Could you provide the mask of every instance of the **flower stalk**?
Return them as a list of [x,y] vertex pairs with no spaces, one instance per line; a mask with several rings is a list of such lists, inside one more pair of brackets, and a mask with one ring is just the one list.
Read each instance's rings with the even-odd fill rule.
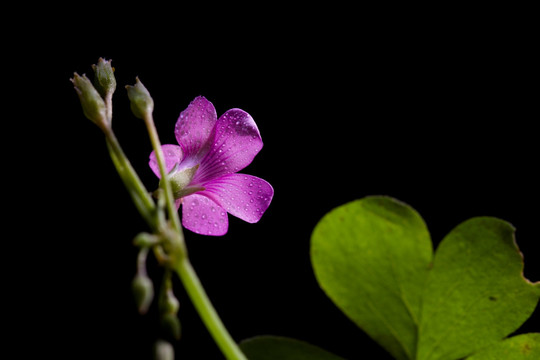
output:
[[127,158],[111,128],[104,132],[106,136],[107,144],[112,161],[115,166],[137,209],[141,215],[152,229],[157,226],[156,213],[156,207],[153,200]]
[[209,299],[196,273],[188,259],[186,257],[183,261],[179,262],[174,269],[180,278],[203,322],[214,339],[214,340],[226,358],[230,360],[247,360],[246,356],[244,355],[227,330]]
[[[112,129],[112,96],[116,88],[116,80],[110,62],[100,58],[98,64],[93,66],[95,77],[93,85],[87,77],[76,74],[72,80],[80,100],[85,115],[103,131],[111,158],[137,209],[152,230],[152,234],[141,233],[134,241],[134,245],[141,247],[138,258],[138,269],[132,284],[139,311],[143,313],[147,311],[153,297],[153,284],[146,273],[145,262],[151,248],[158,261],[166,268],[164,287],[161,293],[160,308],[164,322],[172,331],[174,338],[180,338],[180,324],[177,317],[178,303],[172,292],[171,276],[173,272],[179,277],[202,320],[225,357],[230,360],[247,360],[244,355],[225,327],[213,306],[188,258],[182,228],[175,201],[175,195],[188,196],[192,192],[205,190],[198,186],[188,186],[198,169],[198,165],[177,172],[174,181],[182,180],[186,186],[173,189],[171,182],[171,176],[166,167],[166,161],[152,115],[154,103],[148,91],[137,77],[136,85],[127,87],[133,113],[144,121],[154,150],[153,155],[161,176],[160,187],[155,193],[157,201],[149,193],[130,163]],[[170,359],[174,357],[172,345],[162,341],[157,349],[160,358]]]
[[165,163],[165,157],[164,157],[161,145],[153,119],[152,113],[146,113],[143,119],[146,125],[150,138],[162,176],[161,186],[162,186],[165,193],[165,199],[168,215],[173,227],[181,236],[183,241],[183,234],[179,216],[176,207],[172,188],[166,168]]
[[162,147],[152,115],[153,109],[153,102],[148,91],[137,78],[136,86],[126,87],[131,101],[132,110],[136,116],[142,118],[147,128],[161,176],[160,184],[165,194],[165,200],[170,222],[174,231],[164,234],[168,245],[172,247],[168,252],[170,258],[170,264],[181,280],[189,296],[205,325],[226,358],[230,360],[248,360],[245,356],[227,330],[213,306],[187,256],[182,228],[176,207],[172,188],[166,166]]

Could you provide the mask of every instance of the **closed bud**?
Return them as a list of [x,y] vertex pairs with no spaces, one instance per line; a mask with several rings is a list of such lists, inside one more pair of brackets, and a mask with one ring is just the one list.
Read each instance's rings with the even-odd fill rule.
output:
[[92,65],[95,74],[94,81],[94,85],[96,89],[104,99],[110,96],[112,96],[116,88],[116,80],[114,74],[114,69],[111,65],[111,60],[105,60],[99,57],[98,64]]
[[148,91],[140,81],[137,77],[135,86],[126,86],[126,87],[131,104],[131,109],[135,116],[142,119],[153,112],[154,104],[153,100]]
[[180,305],[178,299],[174,296],[173,291],[169,289],[166,293],[162,306],[162,312],[164,313],[168,313],[176,315],[178,312]]
[[154,360],[174,360],[174,350],[173,346],[169,342],[162,340],[157,340],[155,344],[154,345]]
[[141,274],[137,274],[134,278],[132,284],[132,289],[135,300],[139,313],[145,314],[150,306],[154,296],[154,291],[153,284],[151,280],[148,276]]
[[78,95],[82,106],[84,115],[102,129],[103,129],[109,126],[106,115],[106,106],[103,99],[86,76],[87,75],[80,76],[74,72],[74,76],[71,80]]
[[176,339],[179,339],[181,335],[181,327],[180,322],[177,316],[179,310],[180,304],[178,300],[175,296],[172,290],[172,284],[170,278],[166,278],[164,286],[165,287],[161,293],[159,304],[160,315],[161,319],[161,323],[164,330],[171,336]]
[[[142,248],[149,248],[152,246],[156,245],[159,241],[159,237],[153,234],[152,234],[144,232],[140,233],[134,238],[133,243],[136,246]],[[146,253],[145,256],[146,258]]]
[[168,335],[172,336],[174,339],[179,340],[181,337],[181,325],[179,320],[176,314],[168,313],[161,316],[161,323],[162,327]]

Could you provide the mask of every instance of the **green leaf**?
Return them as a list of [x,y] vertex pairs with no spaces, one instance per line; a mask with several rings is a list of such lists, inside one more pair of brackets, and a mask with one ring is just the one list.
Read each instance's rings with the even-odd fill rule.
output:
[[540,359],[540,333],[530,333],[512,337],[501,342],[491,348],[490,349],[467,358],[467,360],[536,360]]
[[540,296],[540,283],[533,284],[522,276],[523,260],[514,240],[514,228],[508,223],[495,218],[481,217],[471,219],[454,228],[442,241],[436,253],[424,296],[419,334],[418,360],[458,359],[474,353],[480,349],[495,345],[503,338],[517,329],[533,312]]
[[344,360],[344,359],[308,343],[293,339],[281,337],[269,336],[263,336],[245,340],[239,346],[249,360],[337,360]]
[[533,312],[540,297],[540,282],[532,283],[523,277],[523,259],[514,240],[514,228],[507,222],[491,217],[473,218],[459,225],[444,238],[433,258],[429,234],[421,217],[409,206],[387,197],[369,197],[340,206],[328,213],[317,225],[312,235],[311,256],[316,277],[323,290],[346,315],[398,360],[456,360],[473,355],[472,359],[497,359],[495,349],[536,349],[537,335],[525,338],[502,340],[520,327]]
[[345,314],[397,359],[414,359],[416,354],[417,334],[417,326],[420,316],[421,298],[432,259],[432,243],[425,223],[414,209],[394,199],[387,197],[368,197],[341,206],[331,211],[317,224],[312,235],[311,256],[316,277],[323,290]]

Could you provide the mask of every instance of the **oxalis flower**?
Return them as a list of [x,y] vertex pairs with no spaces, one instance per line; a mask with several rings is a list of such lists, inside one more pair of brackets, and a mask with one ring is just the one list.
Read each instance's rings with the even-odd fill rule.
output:
[[[177,208],[182,204],[182,222],[184,227],[198,234],[220,236],[228,231],[228,213],[250,223],[258,222],[271,202],[273,195],[273,188],[267,181],[254,176],[237,173],[251,163],[263,145],[259,131],[252,117],[241,109],[231,109],[218,118],[213,104],[201,96],[194,99],[180,115],[175,127],[175,135],[179,145],[168,144],[162,146]],[[149,166],[159,178],[160,173],[154,151],[151,153]]]

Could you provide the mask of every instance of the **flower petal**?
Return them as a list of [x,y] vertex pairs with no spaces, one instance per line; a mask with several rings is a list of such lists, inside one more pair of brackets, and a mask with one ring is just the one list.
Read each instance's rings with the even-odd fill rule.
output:
[[263,143],[258,128],[252,117],[245,111],[238,109],[231,109],[226,112],[218,119],[216,123],[214,140],[209,151],[201,162],[201,167],[199,171],[198,181],[203,182],[228,174],[235,173],[241,170],[251,163],[256,155],[262,149]]
[[271,185],[264,180],[254,176],[242,174],[230,174],[221,177],[209,183],[205,184],[205,190],[199,193],[207,196],[210,198],[232,215],[250,223],[254,223],[260,220],[263,214],[269,206],[273,197],[274,191]]
[[180,115],[175,127],[175,136],[184,153],[185,160],[189,160],[193,159],[193,162],[197,162],[205,155],[208,150],[208,141],[211,137],[217,118],[216,111],[212,103],[201,95],[193,100],[190,104]]
[[220,236],[225,234],[228,229],[228,219],[226,211],[223,208],[207,197],[198,193],[184,197],[182,201],[182,223],[184,227],[196,233],[203,235],[207,235]]
[[[180,163],[183,157],[183,153],[181,148],[177,145],[168,144],[166,145],[162,145],[162,150],[164,155],[167,172],[169,172],[173,169],[176,164]],[[161,176],[156,156],[154,151],[150,154],[150,158],[149,165],[150,167],[158,178],[161,178]]]

